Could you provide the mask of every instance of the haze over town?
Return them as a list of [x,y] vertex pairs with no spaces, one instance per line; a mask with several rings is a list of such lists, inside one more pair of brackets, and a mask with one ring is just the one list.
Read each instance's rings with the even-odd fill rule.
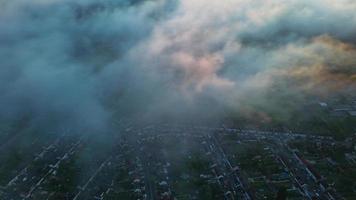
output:
[[356,194],[356,2],[351,0],[204,0],[0,0],[0,199],[238,199],[355,199]]

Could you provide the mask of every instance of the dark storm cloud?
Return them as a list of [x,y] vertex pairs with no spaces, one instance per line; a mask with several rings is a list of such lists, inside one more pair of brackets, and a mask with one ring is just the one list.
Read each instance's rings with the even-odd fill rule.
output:
[[[324,95],[331,93],[335,90],[351,92],[355,89],[355,62],[356,3],[348,0],[287,1],[281,0],[254,1],[236,0],[221,1],[217,0],[206,1],[202,0],[146,0],[118,1],[82,0],[73,2],[68,0],[15,0],[0,2],[0,111],[0,120],[10,121],[25,117],[31,119],[34,123],[56,128],[64,126],[85,127],[95,130],[106,127],[111,117],[121,117],[136,113],[142,118],[168,114],[180,116],[190,115],[219,117],[226,109],[239,109],[256,104],[260,107],[269,107],[274,102],[273,98],[266,101],[266,91],[278,87],[281,93],[291,94],[292,98],[300,99],[308,93],[317,92]],[[295,80],[292,86],[288,86],[286,80]]]

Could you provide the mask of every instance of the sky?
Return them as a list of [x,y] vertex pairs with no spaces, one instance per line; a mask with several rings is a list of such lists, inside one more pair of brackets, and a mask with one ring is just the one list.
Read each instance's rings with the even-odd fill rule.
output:
[[0,120],[4,123],[14,123],[24,119],[31,124],[42,128],[55,129],[66,127],[101,131],[106,129],[114,118],[134,117],[141,120],[173,116],[183,118],[220,118],[230,111],[240,114],[267,119],[272,115],[278,115],[285,119],[291,116],[289,107],[302,106],[311,97],[323,99],[338,94],[356,94],[356,2],[352,0],[184,0],[13,0],[0,0]]

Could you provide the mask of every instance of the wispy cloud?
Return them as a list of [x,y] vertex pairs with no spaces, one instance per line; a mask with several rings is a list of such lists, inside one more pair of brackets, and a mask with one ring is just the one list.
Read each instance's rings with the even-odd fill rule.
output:
[[327,96],[334,91],[344,91],[349,93],[355,91],[356,43],[356,2],[349,0],[286,1],[282,0],[253,1],[241,0],[212,1],[196,0],[113,1],[83,0],[74,2],[68,0],[34,1],[14,0],[0,2],[0,94],[0,119],[9,121],[29,115],[35,124],[47,124],[60,126],[89,127],[102,130],[114,113],[120,113],[125,116],[136,112],[148,114],[171,113],[178,115],[184,115],[191,111],[203,115],[219,115],[225,107],[233,109],[246,107],[246,98],[251,97],[248,102],[268,107],[274,99],[263,100],[266,96],[265,92],[276,87],[283,93],[293,94],[298,99],[310,93]]

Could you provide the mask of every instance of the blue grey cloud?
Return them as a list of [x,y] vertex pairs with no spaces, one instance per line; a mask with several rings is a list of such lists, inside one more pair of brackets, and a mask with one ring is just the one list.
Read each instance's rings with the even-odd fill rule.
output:
[[[337,90],[350,92],[355,90],[355,67],[356,3],[348,0],[287,1],[281,0],[254,1],[238,0],[223,1],[213,0],[208,2],[203,0],[106,0],[80,0],[75,2],[68,0],[30,0],[0,1],[0,121],[9,122],[23,118],[29,118],[33,124],[55,129],[66,126],[74,128],[105,129],[112,117],[124,117],[132,115],[145,119],[168,114],[183,116],[195,114],[199,116],[219,117],[228,109],[237,109],[245,106],[246,98],[254,96],[249,102],[257,101],[258,105],[267,106],[260,99],[266,98],[264,92],[274,87],[282,88],[281,92],[302,96],[307,92],[318,91],[324,93],[333,93],[335,82],[339,86]],[[278,80],[297,79],[303,77],[304,81],[295,83],[295,87],[283,87]]]

